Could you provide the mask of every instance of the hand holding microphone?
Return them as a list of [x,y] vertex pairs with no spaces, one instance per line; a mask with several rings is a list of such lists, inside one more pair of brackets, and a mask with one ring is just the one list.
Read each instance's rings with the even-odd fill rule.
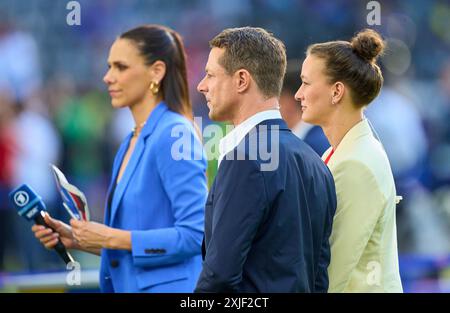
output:
[[[30,221],[34,220],[36,224],[49,228],[56,227],[53,229],[59,233],[59,235],[49,235],[54,231],[50,232],[48,229],[45,233],[40,233],[40,239],[45,237],[45,246],[54,248],[66,264],[74,261],[71,255],[67,251],[63,243],[57,236],[66,238],[70,238],[69,233],[71,233],[70,228],[66,228],[63,223],[49,218],[45,205],[41,198],[27,185],[23,184],[8,194],[10,202],[17,210],[19,215]],[[35,230],[38,231],[43,231],[42,227]],[[69,240],[63,240],[67,243],[70,245]],[[51,236],[51,240],[47,236]]]
[[40,225],[33,225],[32,230],[36,238],[48,249],[53,249],[57,243],[59,238],[63,244],[67,249],[80,249],[73,236],[72,230],[70,226],[58,220],[51,218],[49,214],[46,212],[44,219],[46,223],[50,228]]

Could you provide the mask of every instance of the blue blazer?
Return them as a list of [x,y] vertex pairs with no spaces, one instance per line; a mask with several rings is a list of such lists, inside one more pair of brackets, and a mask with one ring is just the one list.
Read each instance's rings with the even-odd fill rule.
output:
[[206,171],[206,158],[200,141],[196,135],[192,123],[180,114],[170,111],[165,103],[161,102],[151,113],[136,143],[135,148],[120,182],[116,185],[117,175],[131,138],[132,134],[127,137],[120,147],[114,161],[112,179],[109,189],[105,212],[104,223],[111,227],[131,231],[132,251],[103,249],[101,256],[100,287],[103,292],[193,292],[201,267],[201,246],[204,224],[204,207],[207,194]]
[[[256,128],[257,140],[250,140],[249,133],[236,148],[227,155],[221,163],[215,180],[208,196],[205,213],[204,263],[203,268],[195,292],[326,292],[328,288],[328,277],[327,270],[330,260],[330,248],[329,241],[336,204],[336,197],[333,178],[329,170],[317,154],[306,144],[292,133],[281,118],[261,122]],[[263,170],[262,165],[272,163],[272,170]],[[255,144],[260,148],[259,153],[252,153]],[[267,152],[271,152],[272,161],[267,156]],[[232,154],[235,160],[229,160]]]

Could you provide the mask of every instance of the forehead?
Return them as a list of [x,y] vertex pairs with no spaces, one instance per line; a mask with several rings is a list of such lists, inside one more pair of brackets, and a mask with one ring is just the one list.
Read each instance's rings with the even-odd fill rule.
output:
[[303,76],[313,76],[317,74],[321,74],[323,70],[325,65],[324,60],[313,55],[308,55],[304,61],[302,65],[301,74]]
[[225,51],[225,50],[226,49],[222,48],[213,47],[210,52],[209,55],[206,67],[207,70],[217,70],[224,69],[220,63],[219,62]]
[[138,50],[137,46],[131,41],[127,39],[122,39],[118,38],[112,45],[109,53],[109,57],[108,61],[111,62],[122,60],[124,61],[127,60],[131,61],[140,59],[144,60],[143,59]]

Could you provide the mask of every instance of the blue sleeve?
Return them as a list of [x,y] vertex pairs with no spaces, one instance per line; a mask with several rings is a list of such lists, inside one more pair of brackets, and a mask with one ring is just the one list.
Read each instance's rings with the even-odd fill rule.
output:
[[[201,253],[201,244],[203,236],[204,222],[204,210],[207,194],[206,171],[206,160],[202,145],[196,136],[192,126],[184,124],[176,124],[164,129],[161,137],[165,140],[160,140],[156,147],[156,163],[163,187],[170,201],[173,213],[174,223],[172,227],[131,232],[132,248],[133,259],[136,266],[151,267],[178,263],[185,259]],[[151,249],[148,247],[156,247]]]
[[329,285],[328,270],[331,255],[329,239],[331,234],[332,224],[333,215],[329,214],[327,217],[326,227],[323,235],[322,242],[320,249],[320,253],[318,263],[318,267],[317,272],[315,278],[315,283],[314,292],[319,293],[327,293]]
[[211,235],[206,247],[207,252],[203,264],[203,268],[195,292],[236,292],[242,279],[243,267],[255,236],[267,209],[267,193],[263,176],[256,161],[246,160],[225,160],[221,163],[218,175],[216,179],[214,192]]
[[320,249],[320,253],[318,263],[318,267],[315,279],[315,286],[314,290],[318,293],[328,293],[329,284],[328,269],[330,262],[331,257],[330,238],[332,231],[332,226],[337,204],[336,193],[334,185],[334,181],[330,172],[329,173],[328,178],[329,186],[331,186],[328,193],[328,201],[329,206],[326,212],[325,221],[325,226],[322,239],[322,243]]

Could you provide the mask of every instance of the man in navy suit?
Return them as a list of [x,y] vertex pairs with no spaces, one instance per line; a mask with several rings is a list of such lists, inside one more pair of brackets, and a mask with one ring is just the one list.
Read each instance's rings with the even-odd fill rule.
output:
[[205,70],[206,74],[197,89],[206,96],[210,119],[218,121],[231,121],[235,127],[219,144],[220,155],[218,172],[208,196],[205,213],[205,235],[203,243],[203,268],[196,287],[196,292],[325,292],[328,287],[327,269],[330,259],[329,239],[336,202],[334,183],[330,172],[315,152],[288,129],[280,114],[278,101],[286,68],[286,55],[283,43],[261,28],[244,27],[224,30],[210,42],[211,50]]

